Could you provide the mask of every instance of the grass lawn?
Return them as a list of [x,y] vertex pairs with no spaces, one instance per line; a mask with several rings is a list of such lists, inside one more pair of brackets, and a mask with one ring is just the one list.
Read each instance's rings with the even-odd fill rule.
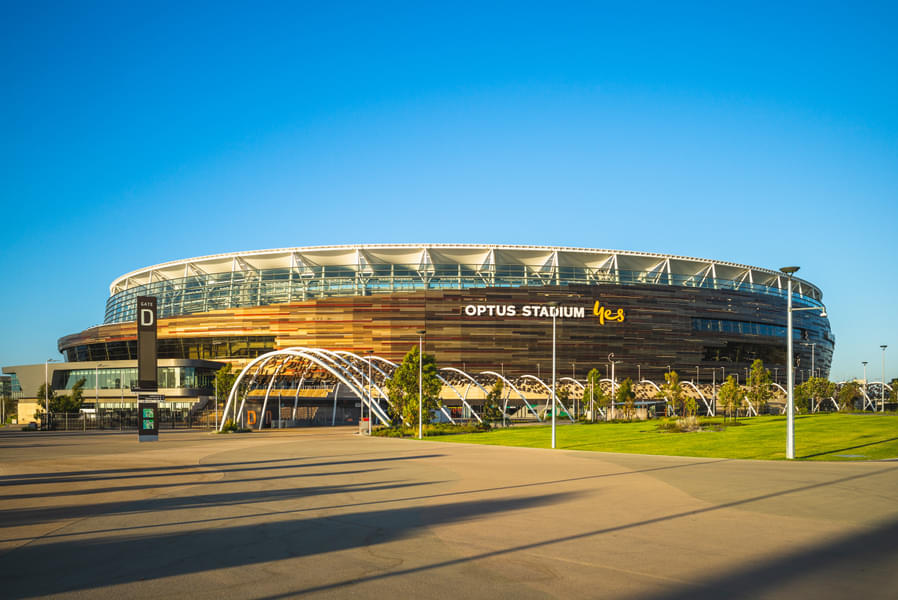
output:
[[[689,433],[671,433],[659,431],[659,420],[628,423],[569,424],[557,426],[557,447],[563,449],[646,454],[748,459],[785,459],[786,416],[762,416],[738,420],[738,425],[730,425],[718,432],[711,429]],[[866,460],[898,457],[898,415],[862,414],[821,414],[795,416],[795,458],[813,460]],[[433,436],[426,439],[439,441],[548,448],[550,444],[551,432],[549,424],[499,429],[484,433]],[[721,425],[723,418],[702,419],[702,423]]]

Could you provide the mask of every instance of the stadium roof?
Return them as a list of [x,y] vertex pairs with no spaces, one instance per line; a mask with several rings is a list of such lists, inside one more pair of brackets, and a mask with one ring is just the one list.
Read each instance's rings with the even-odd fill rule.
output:
[[[306,269],[323,266],[339,266],[362,274],[373,265],[388,264],[411,266],[421,273],[432,271],[435,265],[465,265],[482,272],[492,272],[504,265],[523,266],[536,277],[550,278],[559,268],[572,267],[595,272],[599,280],[620,272],[642,272],[649,280],[654,276],[693,279],[698,286],[700,280],[725,280],[785,289],[786,277],[779,271],[724,261],[646,252],[546,246],[472,244],[359,244],[286,248],[226,253],[167,262],[132,271],[114,280],[110,286],[110,295],[155,282],[208,274],[275,269]],[[806,280],[794,278],[796,293],[822,302],[822,291]]]

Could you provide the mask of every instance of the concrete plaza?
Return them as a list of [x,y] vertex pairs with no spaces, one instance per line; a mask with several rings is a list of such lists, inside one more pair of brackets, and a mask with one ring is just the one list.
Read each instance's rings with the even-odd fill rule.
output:
[[852,463],[734,461],[481,446],[361,437],[342,427],[227,435],[192,431],[161,431],[159,442],[138,444],[135,433],[49,433],[0,430],[0,596],[6,598],[59,597],[150,598],[165,596],[200,598],[378,597],[383,598],[723,598],[898,598],[898,462]]

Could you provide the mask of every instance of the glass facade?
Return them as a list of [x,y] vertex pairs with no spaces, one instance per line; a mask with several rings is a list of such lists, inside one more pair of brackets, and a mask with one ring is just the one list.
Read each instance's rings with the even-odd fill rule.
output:
[[[776,337],[786,337],[786,327],[753,322],[718,319],[692,318],[693,330],[746,335],[752,335]],[[798,328],[793,328],[793,339],[808,339],[808,333]]]
[[[97,381],[99,381],[99,389],[123,389],[130,390],[132,385],[137,385],[137,367],[58,370],[53,373],[52,386],[54,390],[70,390],[79,379],[85,379],[84,389],[97,389]],[[158,388],[175,389],[196,389],[208,391],[213,390],[215,370],[210,368],[184,367],[158,367]]]
[[[180,338],[162,338],[158,340],[157,347],[158,359],[201,359],[210,360],[230,358],[254,358],[275,348],[275,336],[228,336],[226,337]],[[137,358],[137,340],[105,342],[72,346],[63,351],[68,362],[79,362],[111,360],[132,360]]]
[[[306,266],[294,268],[260,269],[196,275],[159,281],[133,287],[113,295],[107,299],[104,324],[135,321],[136,296],[155,296],[158,300],[159,319],[215,310],[286,303],[311,299],[354,295],[358,296],[420,290],[583,285],[606,283],[621,285],[663,285],[739,291],[785,297],[785,291],[775,287],[750,282],[653,271],[632,271],[620,270],[603,272],[581,267],[555,267],[544,273],[535,273],[530,266],[514,264],[496,265],[487,269],[482,265],[454,264],[429,265],[369,264],[359,270],[345,266]],[[819,300],[794,292],[794,301],[805,306],[822,306]]]

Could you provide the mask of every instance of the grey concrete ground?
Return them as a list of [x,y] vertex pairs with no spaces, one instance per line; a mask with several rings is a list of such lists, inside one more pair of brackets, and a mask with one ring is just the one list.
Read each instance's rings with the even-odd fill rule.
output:
[[135,433],[33,433],[0,431],[0,597],[9,598],[52,596],[103,598],[163,597],[222,598],[356,597],[511,598],[893,598],[898,597],[898,463],[779,463],[604,454],[362,438],[345,429],[319,429],[223,436],[197,432],[163,432],[157,444],[138,444]]

